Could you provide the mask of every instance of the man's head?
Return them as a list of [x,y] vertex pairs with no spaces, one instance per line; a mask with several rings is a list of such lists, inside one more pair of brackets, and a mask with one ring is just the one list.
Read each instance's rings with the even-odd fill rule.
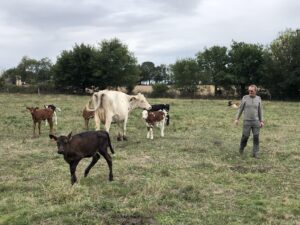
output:
[[255,85],[250,85],[248,88],[249,96],[251,97],[255,97],[256,95],[257,90],[257,86]]

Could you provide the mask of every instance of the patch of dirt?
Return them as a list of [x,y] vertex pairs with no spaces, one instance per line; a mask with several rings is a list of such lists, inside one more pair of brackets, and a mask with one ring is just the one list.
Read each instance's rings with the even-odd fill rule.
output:
[[146,225],[157,224],[156,220],[154,218],[148,217],[132,216],[126,216],[119,219],[119,224],[122,225]]
[[265,173],[269,172],[272,168],[271,166],[261,166],[247,167],[240,165],[235,165],[237,166],[233,166],[229,167],[231,170],[236,172],[243,173]]

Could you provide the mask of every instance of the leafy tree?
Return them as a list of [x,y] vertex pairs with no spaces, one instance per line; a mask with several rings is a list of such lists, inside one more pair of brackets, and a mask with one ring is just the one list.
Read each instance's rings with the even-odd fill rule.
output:
[[52,77],[52,67],[53,65],[50,59],[48,58],[42,58],[41,60],[37,61],[35,68],[36,80],[36,81],[40,83],[46,81],[50,81]]
[[229,56],[229,69],[230,73],[234,75],[235,84],[240,94],[244,95],[246,90],[246,86],[252,83],[259,85],[261,83],[261,79],[263,74],[264,65],[263,48],[261,45],[255,44],[249,44],[242,42],[232,42],[231,49],[228,54]]
[[108,86],[116,87],[121,86],[126,86],[129,90],[138,82],[140,72],[137,65],[137,60],[134,56],[133,53],[129,52],[128,47],[120,42],[122,41],[116,39],[102,41],[100,45],[100,50],[97,56],[97,61],[98,65],[97,68],[102,79],[103,85],[107,87]]
[[15,83],[16,81],[16,76],[20,75],[19,74],[18,70],[16,69],[18,68],[11,68],[6,70],[5,70],[2,75],[2,76],[4,80],[8,80],[11,83]]
[[80,45],[75,44],[75,46],[71,51],[64,50],[58,58],[53,70],[55,85],[60,88],[65,88],[69,86],[74,88],[78,88],[82,90],[88,86],[94,85],[95,81],[94,77],[98,78],[97,74],[94,74],[95,70],[96,60],[95,62],[96,56],[96,51],[92,46],[82,44]]
[[148,62],[143,62],[140,67],[141,75],[140,81],[148,81],[148,83],[149,85],[154,78],[154,76],[156,72],[155,69],[156,71],[155,64],[153,62],[147,61]]
[[300,94],[300,31],[298,30],[296,31],[288,30],[281,33],[278,38],[273,41],[267,49],[265,53],[266,68],[266,72],[263,78],[263,85],[269,89],[272,95],[281,98],[299,98]]
[[214,46],[210,48],[196,54],[197,60],[198,63],[201,71],[205,74],[206,74],[208,82],[214,84],[217,88],[218,86],[222,86],[225,88],[229,88],[234,82],[234,76],[228,72],[229,57],[227,53],[227,47]]
[[6,79],[9,79],[14,84],[17,76],[21,78],[21,80],[27,83],[33,84],[40,83],[45,81],[49,81],[51,79],[51,75],[52,65],[51,60],[47,58],[43,58],[39,60],[32,59],[26,56],[24,56],[21,60],[21,61],[16,68],[11,68],[5,71],[3,75]]
[[16,70],[18,74],[17,75],[21,76],[21,80],[26,82],[27,83],[35,83],[36,79],[36,72],[35,68],[37,64],[37,60],[29,58],[30,57],[24,56],[21,61],[18,65]]
[[197,90],[197,86],[201,81],[201,76],[200,74],[198,65],[195,59],[188,58],[188,59],[177,60],[175,64],[171,66],[173,74],[174,84],[175,82],[175,87],[179,89],[183,93],[189,95],[194,95]]

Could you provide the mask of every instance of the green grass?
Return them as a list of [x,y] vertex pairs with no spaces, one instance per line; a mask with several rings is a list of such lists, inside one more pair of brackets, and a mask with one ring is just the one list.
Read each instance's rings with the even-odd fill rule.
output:
[[[238,149],[242,128],[233,126],[233,122],[236,110],[227,108],[227,100],[189,100],[167,99],[148,99],[150,103],[169,103],[171,107],[171,124],[166,129],[164,138],[159,137],[159,129],[154,130],[154,140],[146,140],[146,129],[141,117],[141,110],[137,109],[130,116],[128,124],[128,142],[116,142],[117,129],[113,124],[111,128],[112,143],[116,152],[113,159],[114,182],[108,182],[108,168],[103,157],[94,167],[87,178],[83,178],[83,171],[91,159],[83,159],[77,169],[78,183],[71,187],[68,164],[56,152],[56,145],[48,137],[49,127],[42,126],[42,135],[38,138],[32,138],[32,122],[30,113],[24,108],[28,106],[42,106],[47,103],[54,103],[62,109],[58,114],[58,126],[54,126],[56,135],[82,132],[85,124],[80,114],[89,96],[0,94],[0,166],[0,224],[159,224],[269,224],[300,225],[300,154],[299,150],[300,116],[300,102],[274,102],[264,101],[265,126],[261,131],[261,152],[260,159],[251,158],[252,138],[250,138],[244,158],[239,156]],[[89,124],[93,130],[94,121]]]

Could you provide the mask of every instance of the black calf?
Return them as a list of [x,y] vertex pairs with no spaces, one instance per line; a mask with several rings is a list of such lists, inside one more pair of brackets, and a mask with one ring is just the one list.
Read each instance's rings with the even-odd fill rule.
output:
[[67,136],[61,136],[57,137],[51,134],[49,135],[50,139],[53,139],[57,142],[58,154],[63,154],[65,161],[69,163],[71,176],[71,182],[72,186],[77,180],[76,173],[76,168],[78,164],[82,158],[92,157],[92,161],[85,170],[84,176],[86,177],[91,169],[97,162],[100,158],[100,154],[104,157],[108,165],[109,169],[109,181],[113,181],[112,164],[112,160],[110,156],[107,151],[107,147],[109,147],[113,155],[115,150],[113,150],[108,132],[104,131],[89,131],[81,133],[72,136],[72,132]]

